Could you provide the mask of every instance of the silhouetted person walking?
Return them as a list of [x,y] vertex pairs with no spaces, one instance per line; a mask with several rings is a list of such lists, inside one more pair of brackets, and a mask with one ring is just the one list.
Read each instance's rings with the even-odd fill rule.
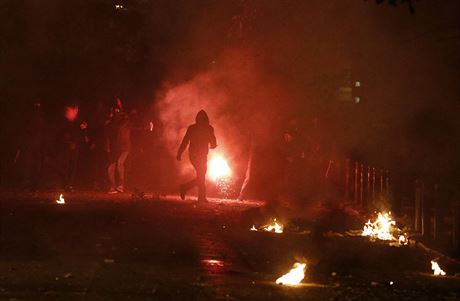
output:
[[197,113],[195,124],[189,126],[180,146],[177,155],[177,160],[180,161],[182,154],[190,143],[189,154],[190,160],[196,172],[196,178],[180,186],[180,195],[182,199],[185,199],[185,195],[187,191],[195,186],[198,186],[198,201],[203,202],[207,202],[206,193],[205,180],[207,168],[207,156],[209,148],[213,149],[217,146],[213,128],[209,123],[209,119],[207,114],[203,109]]

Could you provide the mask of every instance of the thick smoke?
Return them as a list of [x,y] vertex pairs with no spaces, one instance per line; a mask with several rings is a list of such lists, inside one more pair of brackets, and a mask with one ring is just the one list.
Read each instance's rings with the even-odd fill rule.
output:
[[[211,123],[214,127],[218,143],[218,147],[209,154],[218,153],[225,156],[238,177],[238,166],[244,166],[245,162],[240,157],[249,150],[251,137],[262,141],[269,138],[271,126],[278,121],[282,111],[279,106],[282,99],[282,92],[275,80],[266,74],[250,51],[238,49],[224,52],[212,65],[209,69],[199,73],[188,81],[176,84],[165,83],[164,88],[159,94],[156,101],[156,108],[163,126],[163,138],[171,155],[174,156],[188,125],[194,123],[195,115],[199,110],[204,109],[210,117]],[[190,172],[189,164],[178,164],[182,175]]]

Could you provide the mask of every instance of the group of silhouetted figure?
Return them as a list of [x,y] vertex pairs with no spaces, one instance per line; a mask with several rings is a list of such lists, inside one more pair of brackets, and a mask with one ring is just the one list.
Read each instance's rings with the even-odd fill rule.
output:
[[[152,121],[146,125],[139,123],[136,111],[125,112],[123,100],[119,97],[115,97],[109,108],[99,106],[93,111],[81,118],[80,109],[77,104],[65,105],[57,121],[51,125],[44,112],[42,102],[36,101],[33,105],[33,109],[26,114],[27,126],[21,136],[21,142],[14,157],[14,164],[21,166],[21,188],[27,191],[39,191],[45,184],[43,179],[51,172],[58,180],[58,185],[63,191],[71,192],[75,190],[76,182],[81,183],[86,176],[86,182],[90,182],[90,190],[104,190],[111,194],[124,193],[126,189],[126,161],[131,154],[132,144],[132,133],[138,131],[152,132],[154,125]],[[196,117],[196,122],[188,128],[177,153],[177,160],[181,160],[182,154],[188,147],[191,162],[196,172],[196,178],[180,186],[180,196],[184,198],[187,191],[196,186],[199,192],[198,201],[206,201],[205,179],[206,175],[208,150],[217,146],[214,130],[209,123],[209,118],[205,111],[201,110]]]
[[[138,152],[133,151],[133,134],[141,132],[152,133],[155,125],[151,120],[148,124],[139,118],[137,110],[126,111],[123,99],[116,96],[109,106],[98,105],[89,112],[85,112],[85,118],[81,118],[80,107],[75,104],[65,105],[54,124],[45,117],[42,103],[38,101],[33,104],[33,109],[27,117],[28,125],[21,137],[22,144],[17,148],[14,163],[21,167],[21,188],[28,191],[37,191],[50,182],[47,178],[52,173],[62,191],[74,192],[76,185],[80,190],[82,181],[88,184],[83,190],[105,191],[111,195],[126,192],[127,164],[138,156]],[[305,172],[308,168],[305,163],[314,151],[312,147],[306,148],[306,139],[296,119],[291,119],[279,136],[280,156],[276,155],[275,159],[266,157],[267,149],[257,151],[257,140],[252,137],[250,142],[242,146],[249,149],[247,169],[241,173],[236,196],[240,201],[247,198],[247,189],[253,174],[254,157],[264,157],[265,163],[256,158],[255,162],[265,170],[277,160],[281,162],[281,168],[277,169],[276,174],[267,177],[280,179],[285,191],[298,191],[305,186]],[[206,202],[206,179],[208,155],[209,150],[217,147],[216,137],[206,112],[202,110],[197,113],[195,122],[188,127],[178,149],[176,159],[180,161],[184,152],[188,149],[190,162],[194,169],[196,176],[191,180],[181,185],[178,190],[181,198],[185,199],[187,192],[197,186],[199,202]],[[323,171],[313,171],[310,164],[309,174],[319,174]],[[267,187],[263,190],[276,189],[273,181],[271,187]],[[148,154],[153,160],[162,159],[157,156]],[[314,179],[310,176],[308,181],[312,183]]]

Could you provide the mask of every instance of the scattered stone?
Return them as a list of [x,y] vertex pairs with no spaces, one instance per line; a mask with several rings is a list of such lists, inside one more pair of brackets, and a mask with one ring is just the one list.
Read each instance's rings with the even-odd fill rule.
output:
[[116,261],[114,259],[106,258],[105,260],[104,258],[104,263],[111,264],[112,264]]

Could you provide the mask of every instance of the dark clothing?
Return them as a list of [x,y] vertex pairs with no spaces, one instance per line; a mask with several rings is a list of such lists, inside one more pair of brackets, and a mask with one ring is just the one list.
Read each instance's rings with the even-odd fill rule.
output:
[[[108,143],[107,148],[109,160],[108,175],[110,184],[112,189],[118,188],[122,191],[124,191],[125,177],[125,163],[131,147],[131,130],[128,116],[125,113],[121,112],[116,114],[108,124]],[[118,186],[116,179],[118,173]]]
[[198,200],[202,200],[206,198],[206,189],[205,180],[207,169],[207,157],[194,158],[190,157],[191,162],[196,172],[196,178],[182,185],[186,191],[196,186],[198,187]]
[[190,158],[200,157],[207,156],[209,149],[209,147],[214,148],[216,147],[216,140],[213,127],[208,124],[194,124],[189,126],[180,146],[179,151],[181,153],[184,151],[188,144],[190,144],[189,148],[189,152]]
[[72,121],[65,120],[61,124],[59,131],[58,129],[57,144],[57,156],[56,160],[58,173],[61,179],[63,187],[69,187],[74,185],[74,182],[77,168],[79,155],[79,147],[83,140],[83,136],[78,121]]
[[118,115],[114,116],[107,126],[108,149],[107,149],[110,154],[109,158],[111,162],[115,162],[118,158],[122,152],[129,152],[131,143],[130,131],[130,127],[129,120],[127,115],[123,113],[118,113]]
[[24,188],[35,190],[38,188],[42,170],[44,158],[44,143],[43,135],[45,131],[45,120],[43,112],[38,110],[35,110],[29,119],[29,123],[24,137],[21,149],[24,157]]
[[209,123],[208,115],[202,110],[197,115],[195,124],[189,126],[180,146],[178,152],[178,156],[179,158],[190,143],[189,154],[190,160],[196,172],[196,178],[193,180],[182,185],[182,188],[186,191],[198,185],[199,193],[199,200],[204,200],[206,197],[205,184],[205,180],[207,168],[207,155],[210,148],[214,149],[217,145],[213,127]]

